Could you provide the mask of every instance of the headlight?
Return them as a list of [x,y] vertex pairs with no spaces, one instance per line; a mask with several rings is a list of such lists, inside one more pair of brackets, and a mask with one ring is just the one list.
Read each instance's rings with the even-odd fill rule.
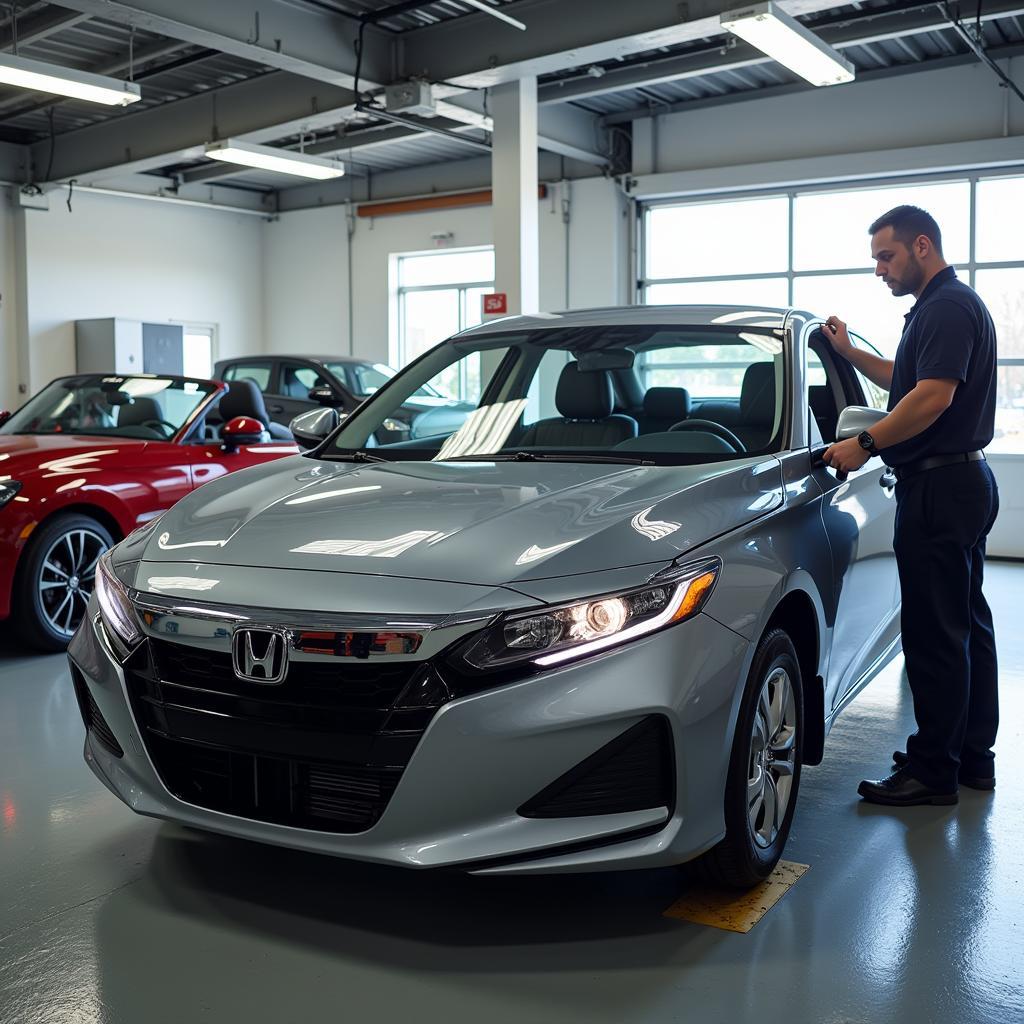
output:
[[95,579],[95,591],[104,622],[125,645],[132,648],[141,638],[141,631],[137,624],[127,588],[115,576],[110,566],[110,551],[101,557]]
[[10,480],[0,481],[0,508],[9,503],[18,493],[21,489],[22,485],[21,481]]
[[721,567],[719,560],[710,560],[667,574],[657,583],[633,590],[533,612],[506,616],[490,627],[464,654],[464,660],[476,669],[493,669],[528,660],[542,667],[549,667],[621,644],[693,617],[701,610],[712,591]]

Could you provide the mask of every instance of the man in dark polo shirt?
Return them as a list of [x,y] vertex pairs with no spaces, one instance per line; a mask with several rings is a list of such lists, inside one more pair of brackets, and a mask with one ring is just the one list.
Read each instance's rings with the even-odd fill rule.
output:
[[830,446],[824,460],[839,471],[854,471],[876,454],[895,470],[897,507],[894,543],[902,592],[902,643],[918,729],[908,740],[906,752],[896,751],[892,774],[877,781],[862,781],[857,792],[867,801],[892,805],[956,803],[959,785],[991,791],[995,784],[993,747],[998,723],[997,662],[991,613],[982,591],[986,539],[999,508],[996,484],[982,450],[993,438],[996,384],[996,340],[993,322],[983,302],[943,260],[940,228],[927,212],[912,206],[899,206],[881,217],[869,228],[875,272],[896,296],[916,295],[893,362],[853,347],[844,322],[830,316],[824,331],[835,351],[890,394],[889,414],[866,433]]

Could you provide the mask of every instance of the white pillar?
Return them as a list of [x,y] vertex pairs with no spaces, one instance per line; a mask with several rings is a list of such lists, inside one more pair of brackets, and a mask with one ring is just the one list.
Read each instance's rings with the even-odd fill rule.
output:
[[539,311],[538,165],[537,120],[537,77],[529,77],[494,87],[489,98],[493,122],[492,183],[493,193],[493,232],[496,261],[495,291],[507,293],[509,314],[531,314]]

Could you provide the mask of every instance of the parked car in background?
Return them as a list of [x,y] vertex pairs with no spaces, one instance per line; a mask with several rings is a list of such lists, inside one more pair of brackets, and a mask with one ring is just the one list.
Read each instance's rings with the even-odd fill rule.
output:
[[[387,365],[353,357],[301,356],[277,356],[270,355],[222,360],[215,364],[214,377],[228,382],[247,378],[253,381],[262,392],[268,413],[274,422],[286,427],[296,416],[321,406],[332,406],[345,415],[351,414],[359,404],[377,391],[398,372]],[[377,439],[382,443],[415,437],[419,431],[436,432],[440,429],[456,430],[475,406],[471,403],[462,403],[432,386],[424,386],[380,426]],[[427,413],[421,425],[416,424]]]
[[[744,307],[645,307],[508,318],[465,331],[419,358],[340,423],[332,408],[306,414],[291,425],[309,453],[208,485],[101,558],[90,614],[69,649],[91,768],[132,810],[214,831],[299,849],[412,867],[452,866],[486,874],[585,871],[698,862],[716,882],[746,887],[765,878],[779,860],[792,822],[803,765],[821,762],[827,732],[842,709],[899,649],[899,594],[892,545],[895,477],[875,460],[842,481],[820,459],[827,442],[880,419],[861,380],[820,336],[821,320],[805,312]],[[453,369],[477,383],[479,398],[463,427],[382,445],[377,432],[424,389],[451,378]]]
[[[251,391],[210,381],[173,376],[87,374],[56,379],[12,415],[0,412],[0,619],[15,618],[20,638],[43,651],[63,649],[80,623],[94,587],[97,562],[106,550],[138,527],[154,519],[195,488],[239,468],[257,465],[298,451],[290,439],[272,439]],[[218,429],[207,422],[216,414],[226,421]]]

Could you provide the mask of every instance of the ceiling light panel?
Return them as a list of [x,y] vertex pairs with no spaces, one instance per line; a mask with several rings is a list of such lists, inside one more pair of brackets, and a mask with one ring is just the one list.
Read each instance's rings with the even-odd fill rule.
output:
[[722,14],[720,19],[722,27],[740,37],[815,86],[828,86],[854,81],[856,69],[850,62],[810,30],[769,0]]
[[344,174],[344,166],[340,162],[273,147],[247,143],[231,139],[227,139],[205,145],[205,155],[209,158],[243,166],[319,180],[325,180],[339,177]]
[[135,83],[101,75],[65,68],[58,65],[7,54],[0,54],[0,83],[26,89],[60,95],[110,106],[125,106],[141,100],[141,90]]

